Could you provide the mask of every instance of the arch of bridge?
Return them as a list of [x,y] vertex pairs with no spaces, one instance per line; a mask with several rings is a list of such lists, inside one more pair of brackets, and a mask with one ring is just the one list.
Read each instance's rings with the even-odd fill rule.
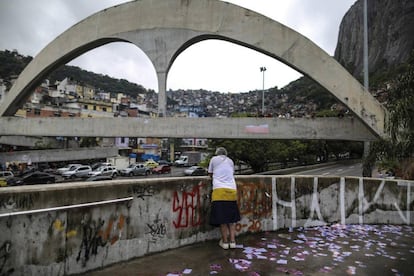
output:
[[165,1],[141,0],[115,6],[92,15],[65,31],[42,50],[23,71],[6,97],[0,109],[0,116],[9,116],[13,115],[42,79],[59,66],[64,64],[90,50],[111,42],[121,41],[133,43],[143,50],[150,58],[157,72],[159,91],[159,112],[165,115],[166,101],[165,91],[168,71],[177,56],[189,46],[204,39],[223,39],[258,51],[279,60],[311,78],[324,87],[351,110],[370,130],[378,136],[384,135],[384,123],[386,111],[374,97],[335,60],[311,41],[295,31],[271,19],[250,10],[228,3],[216,0],[173,0]]

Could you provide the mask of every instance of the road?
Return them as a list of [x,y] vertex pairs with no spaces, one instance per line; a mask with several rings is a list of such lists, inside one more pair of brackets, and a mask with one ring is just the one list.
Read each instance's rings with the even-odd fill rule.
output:
[[331,164],[324,167],[317,168],[308,170],[304,170],[299,172],[293,173],[291,174],[298,175],[310,175],[333,176],[351,176],[362,177],[362,163],[344,164],[346,163],[337,163],[335,164]]
[[[131,176],[117,176],[116,179],[133,179],[150,178],[169,177],[177,177],[184,176],[184,171],[187,167],[176,167],[172,166],[171,169],[171,173],[164,174],[158,175],[160,174],[151,174],[147,176],[140,176],[142,175],[135,176],[129,177]],[[59,183],[68,182],[83,181],[86,179],[85,178],[65,179],[61,176],[60,175],[56,175],[56,182]]]
[[[347,163],[336,163],[334,164],[328,164],[323,167],[311,169],[305,169],[298,172],[292,173],[288,173],[294,175],[309,175],[332,176],[351,176],[362,177],[362,163],[345,164]],[[135,176],[131,177],[127,176],[117,176],[117,179],[128,179],[135,178],[133,179],[148,178],[171,177],[184,177],[184,171],[187,167],[177,167],[171,166],[171,173],[159,175],[157,174],[153,174],[146,176]],[[57,182],[65,182],[82,181],[82,179],[70,179],[64,180],[61,176],[57,176]]]

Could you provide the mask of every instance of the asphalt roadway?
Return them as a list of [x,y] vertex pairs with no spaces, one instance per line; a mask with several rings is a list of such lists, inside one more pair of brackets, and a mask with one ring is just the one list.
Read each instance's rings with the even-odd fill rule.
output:
[[84,274],[93,276],[138,275],[175,276],[182,275],[246,275],[250,276],[279,275],[393,275],[414,275],[414,235],[412,226],[382,225],[342,225],[336,224],[331,226],[322,226],[270,232],[247,234],[237,237],[238,248],[225,250],[218,246],[218,240],[204,242],[142,257]]

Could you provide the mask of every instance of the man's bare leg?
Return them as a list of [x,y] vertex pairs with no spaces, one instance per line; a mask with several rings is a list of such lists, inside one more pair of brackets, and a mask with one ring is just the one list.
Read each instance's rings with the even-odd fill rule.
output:
[[222,240],[224,243],[228,243],[229,242],[228,240],[229,228],[227,224],[221,224],[220,227],[221,234],[222,238]]

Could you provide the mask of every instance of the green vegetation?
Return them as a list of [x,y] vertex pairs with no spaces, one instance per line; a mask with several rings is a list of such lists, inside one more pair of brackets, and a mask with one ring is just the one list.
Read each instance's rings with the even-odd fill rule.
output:
[[329,110],[333,104],[338,102],[338,100],[324,88],[313,80],[307,77],[304,77],[292,82],[287,86],[281,89],[281,91],[289,94],[290,102],[294,102],[296,103],[300,102],[304,103],[311,102],[317,104],[319,110]]
[[0,78],[5,80],[7,89],[10,89],[11,85],[10,79],[18,76],[32,59],[30,56],[26,57],[20,55],[15,51],[10,51],[6,50],[4,51],[0,51]]
[[[89,85],[99,90],[112,93],[112,94],[123,93],[134,97],[138,94],[143,93],[155,93],[154,91],[146,89],[140,85],[128,81],[124,79],[116,79],[108,76],[87,71],[75,66],[63,65],[46,77],[53,85],[56,81],[60,81],[68,77],[77,81],[82,85]],[[33,58],[29,56],[22,56],[16,51],[10,51],[6,50],[4,51],[0,51],[0,78],[6,81],[7,90],[11,88],[11,78],[16,78]]]
[[387,70],[386,74],[379,74],[382,76],[392,76],[392,79],[385,80],[381,79],[384,83],[388,84],[386,90],[388,94],[387,102],[386,106],[389,112],[389,118],[387,126],[387,131],[390,137],[376,142],[371,146],[370,152],[364,162],[364,167],[370,168],[377,164],[379,169],[394,172],[396,176],[406,179],[414,180],[414,163],[413,159],[414,153],[414,50],[408,62],[397,67],[395,71]]
[[235,164],[243,163],[250,166],[254,173],[275,169],[269,166],[272,164],[279,164],[279,167],[287,167],[290,165],[305,165],[314,164],[320,162],[326,162],[333,159],[338,160],[344,154],[353,158],[362,158],[363,148],[362,143],[343,141],[335,141],[313,140],[307,141],[291,140],[287,141],[275,140],[252,140],[213,139],[209,141],[209,147],[213,149],[222,146],[226,148],[230,157],[234,160]]

